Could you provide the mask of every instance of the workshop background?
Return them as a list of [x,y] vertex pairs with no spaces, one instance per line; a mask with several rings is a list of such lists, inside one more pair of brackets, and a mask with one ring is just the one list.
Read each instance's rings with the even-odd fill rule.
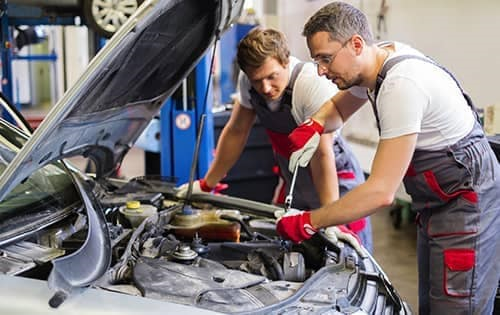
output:
[[[500,60],[497,56],[500,46],[495,34],[500,28],[500,19],[496,18],[500,10],[500,2],[492,0],[469,1],[465,0],[360,0],[348,2],[358,7],[369,16],[374,34],[378,40],[395,40],[407,43],[426,53],[454,73],[482,113],[485,129],[490,136],[500,134],[500,102],[497,90],[497,77],[500,72]],[[8,87],[11,91],[11,100],[35,128],[50,108],[60,99],[67,88],[74,84],[89,62],[106,40],[83,26],[71,25],[81,23],[77,18],[64,25],[34,26],[40,42],[19,47],[12,56],[2,57],[2,64],[13,67]],[[304,38],[300,34],[304,23],[311,14],[330,1],[316,0],[246,0],[246,13],[232,31],[224,35],[216,51],[215,66],[210,87],[211,129],[213,140],[207,144],[210,151],[231,111],[231,94],[235,93],[235,70],[233,60],[237,41],[257,23],[282,30],[288,37],[292,54],[304,60],[310,60]],[[401,187],[395,206],[379,212],[373,216],[374,256],[405,300],[417,311],[416,235],[412,212],[408,205],[409,198]],[[272,171],[270,147],[262,130],[257,124],[242,158],[225,180],[229,185],[228,194],[269,202],[277,177]],[[185,174],[179,176],[173,167],[165,174],[164,164],[175,164],[176,156],[162,157],[161,148],[165,139],[159,136],[164,119],[160,117],[145,133],[144,138],[125,158],[118,176],[129,178],[149,174],[174,175],[186,179]],[[364,170],[368,175],[378,137],[371,107],[365,106],[342,130],[352,146]],[[179,102],[189,103],[190,96],[204,92],[205,85],[201,85],[195,80],[187,81],[177,96]],[[83,169],[90,170],[89,162],[83,158],[76,158],[72,161]],[[19,24],[12,34],[14,38],[28,28]],[[211,66],[209,55],[203,66]],[[181,166],[190,165],[187,159]],[[191,149],[195,143],[186,143]]]

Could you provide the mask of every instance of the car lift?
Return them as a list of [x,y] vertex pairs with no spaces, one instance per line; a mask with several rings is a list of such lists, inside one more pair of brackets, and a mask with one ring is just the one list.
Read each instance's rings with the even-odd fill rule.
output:
[[[175,177],[178,184],[186,183],[189,179],[191,164],[193,159],[194,151],[199,124],[202,116],[207,115],[203,126],[202,135],[195,178],[200,178],[207,172],[213,158],[214,138],[214,125],[212,112],[213,102],[213,94],[211,82],[209,82],[211,67],[211,53],[207,53],[200,61],[189,77],[184,81],[180,100],[172,96],[165,102],[160,111],[160,141],[161,175],[167,177]],[[194,94],[190,100],[187,86],[189,81],[194,77]],[[207,94],[205,103],[205,92]]]
[[[182,96],[182,102],[170,97],[162,107],[160,115],[161,155],[161,176],[177,177],[179,185],[188,181],[200,121],[202,116],[206,116],[205,122],[203,126],[202,135],[198,159],[197,172],[194,178],[200,178],[205,175],[213,159],[214,146],[214,120],[212,112],[214,96],[210,73],[212,57],[215,52],[211,48],[200,61],[191,75],[194,76],[194,99],[188,99],[187,83],[183,83]],[[236,88],[233,78],[235,70],[233,66],[238,41],[256,25],[237,24],[220,37],[220,44],[214,43],[220,46],[220,60],[221,76],[220,80],[221,92],[221,103],[230,103],[230,94],[234,92]]]

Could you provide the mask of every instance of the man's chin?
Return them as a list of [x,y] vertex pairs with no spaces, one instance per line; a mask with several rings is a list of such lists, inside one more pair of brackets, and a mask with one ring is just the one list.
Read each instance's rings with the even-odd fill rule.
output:
[[346,90],[350,88],[350,86],[349,86],[342,81],[337,79],[337,80],[332,81],[337,87],[340,90]]
[[275,101],[279,99],[279,96],[264,96],[264,99],[267,101]]
[[356,85],[356,84],[348,82],[346,82],[342,80],[337,79],[334,81],[332,81],[337,87],[340,90],[347,90]]

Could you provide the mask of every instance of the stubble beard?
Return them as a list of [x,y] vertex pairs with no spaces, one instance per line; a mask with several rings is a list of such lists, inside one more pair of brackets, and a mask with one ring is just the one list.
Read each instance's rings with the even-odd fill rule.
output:
[[338,78],[340,82],[336,84],[339,90],[346,90],[352,87],[357,86],[361,86],[363,80],[362,79],[360,75],[359,75],[354,78],[347,81],[342,78]]

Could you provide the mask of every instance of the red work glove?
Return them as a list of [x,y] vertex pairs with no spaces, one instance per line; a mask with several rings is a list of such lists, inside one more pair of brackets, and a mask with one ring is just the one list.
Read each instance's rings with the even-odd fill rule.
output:
[[208,186],[208,185],[204,179],[200,179],[198,182],[199,184],[199,188],[200,186],[201,191],[206,192],[210,192],[214,189],[212,187]]
[[213,189],[214,194],[218,194],[222,191],[228,188],[229,186],[228,184],[224,183],[217,183],[215,187]]
[[[204,179],[200,179],[193,182],[192,191],[193,194],[206,192],[204,193],[210,193],[213,189],[212,187],[208,186],[208,185]],[[177,191],[176,196],[180,198],[185,198],[187,194],[189,183],[185,183],[179,187]]]
[[312,119],[309,119],[292,131],[288,138],[291,142],[290,149],[291,154],[289,164],[289,170],[293,173],[297,164],[302,167],[306,167],[311,159],[319,144],[320,136],[324,129],[318,122]]
[[291,209],[278,219],[276,227],[277,232],[283,237],[289,239],[294,242],[297,243],[310,239],[317,231],[312,225],[310,219],[311,213],[307,211],[300,211],[295,209]]

